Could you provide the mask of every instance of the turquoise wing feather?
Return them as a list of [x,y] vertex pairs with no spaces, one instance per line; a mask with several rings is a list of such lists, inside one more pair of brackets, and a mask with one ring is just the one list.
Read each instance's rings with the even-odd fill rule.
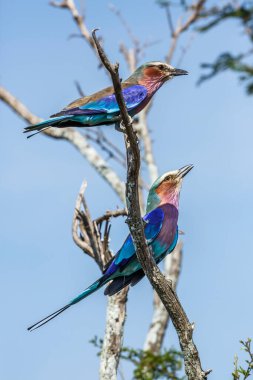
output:
[[[146,240],[149,245],[153,242],[161,230],[163,224],[164,218],[164,212],[162,208],[158,208],[145,215],[143,219],[145,223],[144,231]],[[128,236],[120,250],[119,250],[111,264],[106,271],[104,275],[111,275],[119,269],[121,269],[126,266],[133,257],[135,257],[135,249],[133,241],[131,235]]]
[[[62,115],[92,115],[104,113],[108,114],[112,114],[119,113],[119,107],[115,95],[113,93],[106,96],[73,108],[69,108],[62,111]],[[128,111],[130,111],[135,108],[139,106],[147,97],[147,90],[144,86],[140,85],[131,85],[131,86],[124,88],[122,92]]]

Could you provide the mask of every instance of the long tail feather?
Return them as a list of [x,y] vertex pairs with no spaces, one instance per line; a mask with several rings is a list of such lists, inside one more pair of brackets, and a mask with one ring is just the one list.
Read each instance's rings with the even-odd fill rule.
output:
[[54,117],[47,120],[41,122],[37,124],[26,127],[24,129],[23,133],[28,133],[36,131],[32,134],[27,137],[29,138],[33,136],[38,133],[43,132],[44,130],[53,126],[57,126],[58,125],[62,122],[69,118],[69,116],[62,116],[58,117]]
[[68,304],[55,312],[51,314],[27,328],[28,331],[32,331],[42,326],[48,322],[56,317],[72,305]]
[[[27,139],[33,137],[33,136],[38,134],[52,127],[53,126],[47,126],[33,133],[32,134],[27,136]],[[23,133],[30,132],[28,131],[24,131]]]
[[79,295],[76,297],[66,305],[53,313],[44,318],[27,328],[28,331],[32,331],[42,326],[48,322],[56,317],[64,311],[73,305],[79,302],[83,299],[87,297],[103,286],[103,285],[109,281],[109,280],[108,276],[103,276],[86,289]]

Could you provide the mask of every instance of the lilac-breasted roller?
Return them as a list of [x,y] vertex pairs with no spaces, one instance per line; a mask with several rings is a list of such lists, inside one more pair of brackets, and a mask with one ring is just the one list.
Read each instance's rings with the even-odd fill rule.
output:
[[[27,137],[33,136],[33,135],[53,126],[60,128],[72,126],[83,127],[113,124],[119,121],[120,110],[116,100],[113,87],[108,87],[92,95],[83,97],[72,102],[61,111],[53,115],[49,119],[35,125],[26,127],[24,132],[29,132],[38,131]],[[122,91],[126,106],[131,117],[140,112],[148,103],[157,90],[167,81],[176,76],[189,74],[186,71],[172,67],[166,63],[158,62],[149,62],[139,67],[128,79],[122,82]]]
[[[146,215],[143,217],[145,237],[148,245],[151,249],[157,264],[166,257],[165,256],[173,251],[176,245],[178,238],[178,218],[179,198],[181,186],[183,178],[193,167],[193,165],[188,165],[178,170],[167,172],[156,180],[150,189],[147,200]],[[118,292],[126,286],[130,284],[133,286],[139,282],[145,275],[137,258],[133,241],[129,234],[121,248],[108,264],[101,278],[96,281],[66,305],[28,328],[30,331],[38,328],[51,320],[68,308],[90,295],[109,282],[111,283],[106,287],[104,294],[110,296]]]

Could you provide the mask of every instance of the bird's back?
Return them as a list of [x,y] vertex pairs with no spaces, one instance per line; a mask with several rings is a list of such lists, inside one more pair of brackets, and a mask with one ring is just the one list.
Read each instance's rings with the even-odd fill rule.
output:
[[[51,115],[51,117],[55,117],[65,115],[67,110],[68,111],[72,109],[79,108],[89,104],[97,101],[113,94],[114,94],[114,87],[110,86],[91,95],[79,98],[69,104],[65,107],[60,112],[53,115]],[[132,83],[124,82],[122,84],[122,89],[128,88],[128,87],[132,86]]]

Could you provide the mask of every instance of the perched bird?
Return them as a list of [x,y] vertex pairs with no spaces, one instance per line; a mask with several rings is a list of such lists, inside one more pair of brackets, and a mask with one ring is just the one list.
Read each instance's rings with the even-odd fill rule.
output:
[[[108,87],[92,95],[80,98],[66,106],[62,111],[53,115],[49,119],[35,125],[26,127],[24,133],[29,132],[38,131],[27,137],[30,137],[52,126],[60,128],[71,126],[83,127],[113,124],[119,121],[120,110],[116,100],[113,87]],[[167,81],[175,76],[184,75],[188,74],[187,71],[177,69],[165,63],[159,62],[149,62],[139,67],[126,81],[122,82],[122,90],[125,102],[130,116],[133,116],[140,112],[148,103],[156,91]]]
[[[157,179],[149,190],[146,210],[147,214],[143,217],[145,237],[148,245],[151,247],[156,263],[159,263],[168,253],[172,252],[176,245],[178,238],[178,228],[177,224],[178,220],[179,196],[183,178],[193,167],[193,165],[187,165],[180,169],[166,173]],[[145,275],[135,253],[135,248],[130,234],[128,236],[121,248],[108,264],[104,271],[103,276],[87,288],[79,295],[72,300],[66,305],[28,328],[30,331],[40,327],[70,307],[88,296],[106,284],[111,281],[104,291],[104,295],[112,295],[118,292],[126,286],[130,284],[133,286],[139,282]]]

